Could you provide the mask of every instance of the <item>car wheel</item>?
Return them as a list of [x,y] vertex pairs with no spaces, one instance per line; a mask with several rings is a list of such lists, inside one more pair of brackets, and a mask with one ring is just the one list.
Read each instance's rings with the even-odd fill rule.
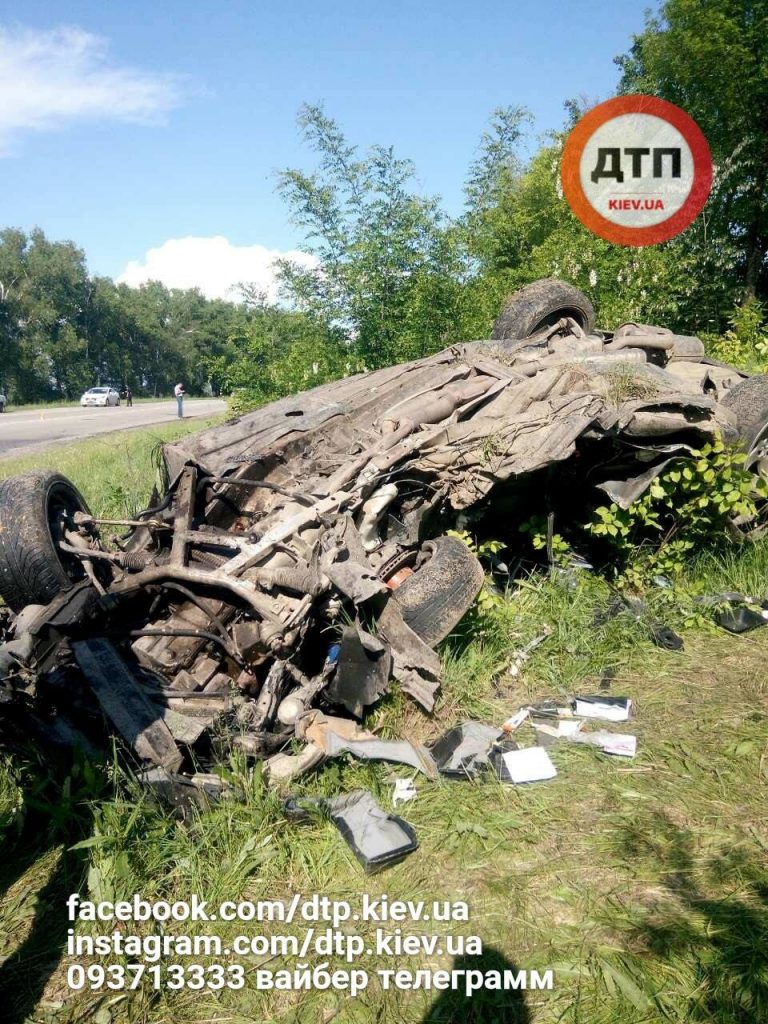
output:
[[742,380],[727,391],[720,403],[736,415],[739,436],[749,450],[768,423],[768,375],[758,375]]
[[67,589],[84,575],[80,562],[59,550],[57,538],[59,521],[62,516],[70,516],[78,511],[89,512],[86,503],[72,483],[65,477],[51,470],[35,470],[8,478],[0,483],[0,595],[15,613],[28,604],[47,604],[60,592]]
[[432,646],[447,636],[471,607],[483,584],[484,574],[478,559],[460,539],[444,535],[424,544],[414,571],[393,591],[393,598],[400,607],[403,619],[410,628],[428,644]]
[[590,333],[595,327],[595,312],[591,302],[581,291],[566,282],[553,278],[535,282],[520,289],[508,298],[502,311],[494,324],[491,336],[493,340],[521,339],[529,337],[545,327],[552,325],[564,317],[572,317],[586,333]]

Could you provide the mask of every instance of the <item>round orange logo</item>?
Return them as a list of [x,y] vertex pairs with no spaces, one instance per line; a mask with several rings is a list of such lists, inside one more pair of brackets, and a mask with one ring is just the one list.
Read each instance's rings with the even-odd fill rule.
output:
[[611,242],[628,246],[643,246],[663,242],[682,232],[700,213],[710,193],[713,173],[711,154],[705,137],[694,120],[675,104],[653,97],[638,94],[611,99],[593,108],[579,121],[568,136],[561,160],[561,179],[565,196],[577,218],[595,234]]

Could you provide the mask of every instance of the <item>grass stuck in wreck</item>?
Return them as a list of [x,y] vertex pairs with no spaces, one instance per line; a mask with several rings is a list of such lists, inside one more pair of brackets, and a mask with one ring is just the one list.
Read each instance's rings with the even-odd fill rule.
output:
[[[617,759],[587,747],[557,746],[551,752],[558,778],[526,787],[507,787],[492,780],[432,783],[417,777],[418,798],[399,810],[420,836],[418,853],[381,875],[366,877],[331,823],[287,824],[278,797],[264,785],[260,771],[238,761],[220,766],[243,789],[244,802],[222,804],[183,825],[145,800],[137,786],[117,768],[104,773],[81,762],[63,778],[34,760],[4,764],[0,778],[0,819],[3,829],[0,991],[5,1020],[100,1024],[223,1021],[485,1021],[635,1024],[666,1020],[738,1022],[768,1017],[768,989],[764,956],[768,934],[765,799],[766,630],[732,638],[702,621],[683,629],[693,605],[684,599],[676,612],[663,588],[652,596],[653,611],[684,631],[685,652],[662,651],[652,645],[643,624],[626,615],[595,619],[611,595],[598,577],[579,571],[526,582],[514,595],[442,645],[445,687],[434,718],[428,718],[395,691],[368,717],[367,726],[383,733],[428,740],[466,717],[498,722],[530,700],[598,690],[600,683],[636,701],[637,758]],[[319,893],[342,901],[387,894],[391,900],[467,901],[470,922],[401,924],[402,933],[482,936],[484,969],[554,970],[554,991],[511,991],[499,1005],[492,991],[469,1002],[457,993],[368,989],[352,1001],[345,993],[255,991],[253,969],[280,966],[268,956],[247,957],[248,981],[243,991],[71,992],[67,990],[65,897],[74,890],[95,898],[189,899],[194,892],[210,900],[285,900]],[[762,542],[726,556],[702,556],[680,585],[681,595],[728,589],[761,593],[768,573],[768,546]],[[333,761],[293,786],[295,794],[326,795],[367,787],[388,807],[392,778],[409,774],[402,768]],[[445,953],[406,957],[371,955],[366,969],[450,967],[454,957]],[[129,481],[122,445],[98,451],[103,481]],[[508,672],[512,653],[550,623],[556,630],[514,677]],[[65,471],[87,492],[95,442],[88,442],[80,471],[75,448]],[[147,457],[159,430],[135,439],[135,479],[146,483]],[[239,924],[215,926],[224,941],[253,928]],[[272,925],[266,932],[299,934],[300,928]],[[102,498],[101,514],[113,512],[115,496]],[[360,932],[373,943],[376,926],[373,922]],[[329,956],[331,968],[348,966],[337,956]],[[457,954],[455,967],[474,966]]]

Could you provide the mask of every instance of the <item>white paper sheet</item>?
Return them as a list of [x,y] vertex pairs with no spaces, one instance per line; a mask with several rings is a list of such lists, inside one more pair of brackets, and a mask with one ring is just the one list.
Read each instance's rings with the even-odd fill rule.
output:
[[502,755],[503,760],[511,779],[515,783],[524,783],[549,779],[557,776],[557,771],[548,754],[542,747],[536,746],[507,752]]

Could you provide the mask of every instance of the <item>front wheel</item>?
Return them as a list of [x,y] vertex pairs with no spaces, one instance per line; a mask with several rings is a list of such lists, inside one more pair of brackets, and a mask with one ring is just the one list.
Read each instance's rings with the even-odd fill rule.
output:
[[69,588],[84,575],[80,562],[58,549],[62,524],[78,511],[89,512],[84,499],[68,479],[52,470],[35,470],[8,478],[0,483],[0,595],[15,613],[29,604],[47,604],[60,592]]
[[393,597],[400,607],[403,619],[410,628],[429,645],[433,646],[448,635],[471,607],[483,584],[484,574],[479,561],[463,542],[456,537],[442,536],[424,544],[413,572],[394,590]]

